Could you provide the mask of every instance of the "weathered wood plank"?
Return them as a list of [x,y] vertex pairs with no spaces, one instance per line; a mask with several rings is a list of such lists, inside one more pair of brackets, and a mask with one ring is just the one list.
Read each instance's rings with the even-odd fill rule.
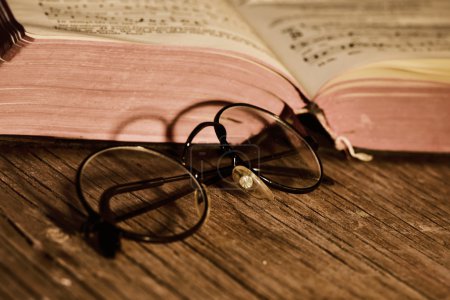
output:
[[220,189],[221,184],[211,187],[209,191],[213,202],[209,220],[199,233],[181,242],[166,244],[144,244],[124,241],[122,251],[114,261],[103,258],[86,243],[79,231],[85,215],[76,197],[74,179],[77,165],[92,151],[108,144],[30,140],[21,142],[0,142],[0,254],[4,258],[0,266],[0,298],[24,298],[47,299],[74,298],[142,299],[167,297],[174,298],[358,298],[377,299],[382,297],[393,299],[442,299],[450,297],[450,214],[449,195],[450,157],[443,155],[417,155],[379,154],[374,162],[366,164],[347,160],[331,152],[322,152],[326,174],[331,178],[315,192],[304,195],[291,195],[275,191],[276,201],[263,201],[251,198],[238,191]]

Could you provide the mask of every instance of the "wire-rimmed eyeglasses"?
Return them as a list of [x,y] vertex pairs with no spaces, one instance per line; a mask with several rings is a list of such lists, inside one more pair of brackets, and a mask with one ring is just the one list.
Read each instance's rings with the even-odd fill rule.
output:
[[[264,109],[248,104],[239,103],[225,106],[215,116],[213,121],[200,123],[187,138],[181,159],[177,160],[155,150],[140,146],[123,146],[107,148],[93,153],[84,160],[78,169],[76,181],[78,196],[89,217],[84,226],[85,235],[94,243],[104,256],[113,256],[120,247],[120,238],[155,243],[176,241],[194,234],[205,222],[210,211],[209,199],[205,186],[231,177],[232,185],[257,198],[273,199],[274,197],[269,187],[290,193],[307,193],[318,187],[322,178],[322,168],[321,163],[307,137],[303,137],[294,127],[277,115]],[[213,127],[218,143],[195,143],[194,139],[207,127]]]

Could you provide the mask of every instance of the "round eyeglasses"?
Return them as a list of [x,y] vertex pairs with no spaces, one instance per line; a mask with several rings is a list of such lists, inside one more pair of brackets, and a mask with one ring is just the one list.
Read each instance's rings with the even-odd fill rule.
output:
[[[322,178],[322,165],[307,137],[303,137],[294,127],[272,112],[249,104],[238,103],[225,106],[216,115],[213,121],[201,123],[188,136],[180,161],[155,150],[140,146],[126,146],[112,147],[95,152],[86,158],[81,164],[77,173],[76,183],[78,196],[89,217],[83,229],[87,237],[104,256],[113,257],[120,247],[121,238],[156,243],[177,241],[192,235],[204,224],[209,213],[209,200],[205,187],[224,179],[229,179],[239,188],[255,198],[274,199],[271,188],[290,193],[307,193],[318,187]],[[213,127],[217,142],[198,147],[194,140],[202,130],[208,127]],[[208,162],[211,167],[206,169],[197,167],[200,159],[197,153],[216,152]]]

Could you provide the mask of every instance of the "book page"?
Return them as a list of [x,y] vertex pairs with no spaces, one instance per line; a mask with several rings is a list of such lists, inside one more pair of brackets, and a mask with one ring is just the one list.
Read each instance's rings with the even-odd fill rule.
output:
[[353,68],[379,61],[386,60],[420,58],[450,58],[450,0],[431,0],[427,1],[415,0],[404,1],[386,0],[261,0],[242,1],[236,0],[232,2],[267,43],[296,78],[307,93],[312,98],[322,86],[331,79]]
[[103,41],[120,41],[153,44],[202,47],[224,50],[236,51],[259,59],[283,71],[287,72],[271,52],[229,3],[223,0],[172,0],[168,1],[154,0],[7,0],[16,18],[25,28],[28,35],[35,38],[56,39],[69,39]]

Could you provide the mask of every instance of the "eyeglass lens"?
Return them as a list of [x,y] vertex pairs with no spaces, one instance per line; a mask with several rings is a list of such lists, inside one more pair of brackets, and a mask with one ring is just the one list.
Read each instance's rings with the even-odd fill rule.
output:
[[270,181],[292,188],[302,189],[311,187],[317,184],[321,176],[321,170],[320,163],[316,155],[307,142],[291,127],[272,114],[262,110],[251,107],[250,106],[232,106],[222,111],[217,120],[226,128],[226,140],[244,162],[248,162],[249,168]]
[[89,206],[109,222],[131,235],[153,236],[156,240],[182,234],[195,226],[205,214],[206,207],[201,186],[181,164],[157,152],[140,147],[115,147],[98,153],[89,159],[85,165],[80,180],[84,197]]

